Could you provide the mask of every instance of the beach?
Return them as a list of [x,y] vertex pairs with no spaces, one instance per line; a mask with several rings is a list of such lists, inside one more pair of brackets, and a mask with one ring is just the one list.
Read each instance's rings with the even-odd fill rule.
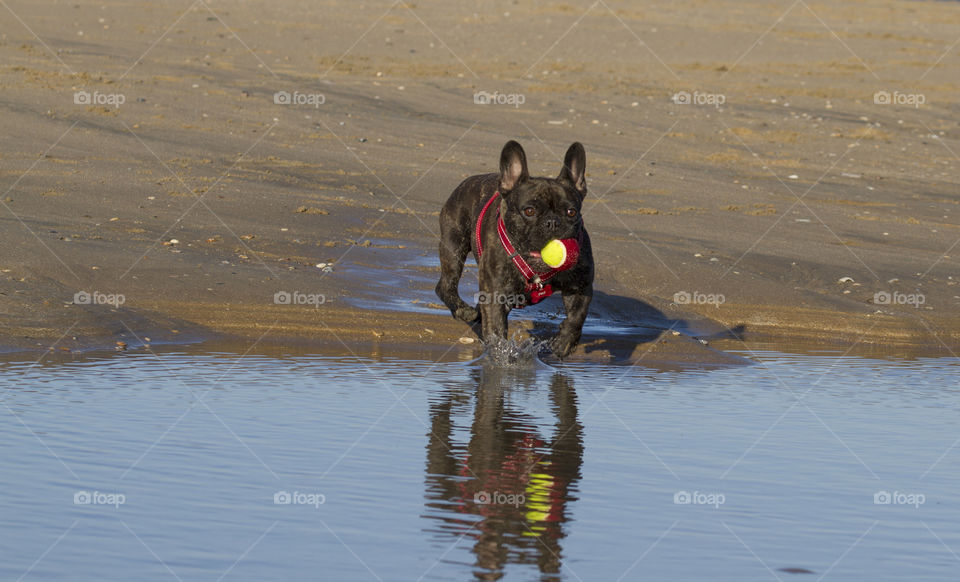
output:
[[[72,4],[12,2],[0,10],[1,210],[0,319],[5,349],[74,351],[220,338],[368,350],[381,344],[478,351],[481,343],[436,299],[438,212],[447,195],[466,176],[496,171],[500,147],[511,138],[525,145],[532,175],[556,176],[567,145],[578,140],[586,146],[588,189],[582,212],[595,249],[597,294],[577,358],[614,357],[604,330],[612,327],[626,358],[639,358],[657,337],[668,352],[706,358],[706,341],[756,341],[949,354],[960,338],[957,244],[958,87],[960,6],[948,2],[692,3],[640,8],[627,2],[563,3],[467,3],[223,3],[201,2]],[[517,324],[530,330],[553,320],[557,301]],[[472,259],[460,291],[466,299],[477,290]]]

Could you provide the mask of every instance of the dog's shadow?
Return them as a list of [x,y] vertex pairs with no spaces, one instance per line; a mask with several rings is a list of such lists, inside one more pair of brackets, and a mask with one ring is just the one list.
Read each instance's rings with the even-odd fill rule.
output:
[[[725,339],[743,340],[746,329],[744,324],[728,327],[703,317],[672,317],[651,304],[636,298],[616,295],[600,291],[595,291],[586,323],[575,356],[579,353],[589,357],[595,354],[603,354],[613,363],[631,362],[637,359],[638,350],[643,351],[666,334],[685,336],[689,344],[702,345],[701,341]],[[562,316],[553,320],[541,317],[534,318],[530,335],[542,339],[548,339],[554,335]]]

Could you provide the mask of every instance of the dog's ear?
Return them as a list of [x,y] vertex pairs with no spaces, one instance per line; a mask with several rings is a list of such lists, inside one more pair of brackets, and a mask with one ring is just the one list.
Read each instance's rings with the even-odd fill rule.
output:
[[571,182],[579,193],[585,196],[587,191],[585,180],[585,172],[586,156],[584,148],[580,142],[574,142],[569,148],[565,154],[564,165],[558,176],[558,180],[563,180]]
[[526,158],[524,150],[518,142],[511,140],[505,144],[502,150],[500,160],[500,181],[499,188],[501,193],[508,192],[529,178]]

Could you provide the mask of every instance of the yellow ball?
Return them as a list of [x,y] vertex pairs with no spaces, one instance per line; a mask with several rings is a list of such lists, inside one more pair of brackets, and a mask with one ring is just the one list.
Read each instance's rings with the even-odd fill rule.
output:
[[563,264],[566,259],[567,250],[565,246],[560,240],[555,239],[548,242],[541,251],[541,258],[548,266],[556,268]]

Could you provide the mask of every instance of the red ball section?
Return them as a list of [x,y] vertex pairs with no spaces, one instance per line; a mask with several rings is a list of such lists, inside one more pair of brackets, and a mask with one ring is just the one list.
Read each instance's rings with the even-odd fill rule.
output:
[[576,264],[579,258],[579,245],[577,239],[570,238],[566,239],[560,239],[559,241],[564,247],[566,252],[564,261],[556,268],[561,270],[565,270],[570,268]]

